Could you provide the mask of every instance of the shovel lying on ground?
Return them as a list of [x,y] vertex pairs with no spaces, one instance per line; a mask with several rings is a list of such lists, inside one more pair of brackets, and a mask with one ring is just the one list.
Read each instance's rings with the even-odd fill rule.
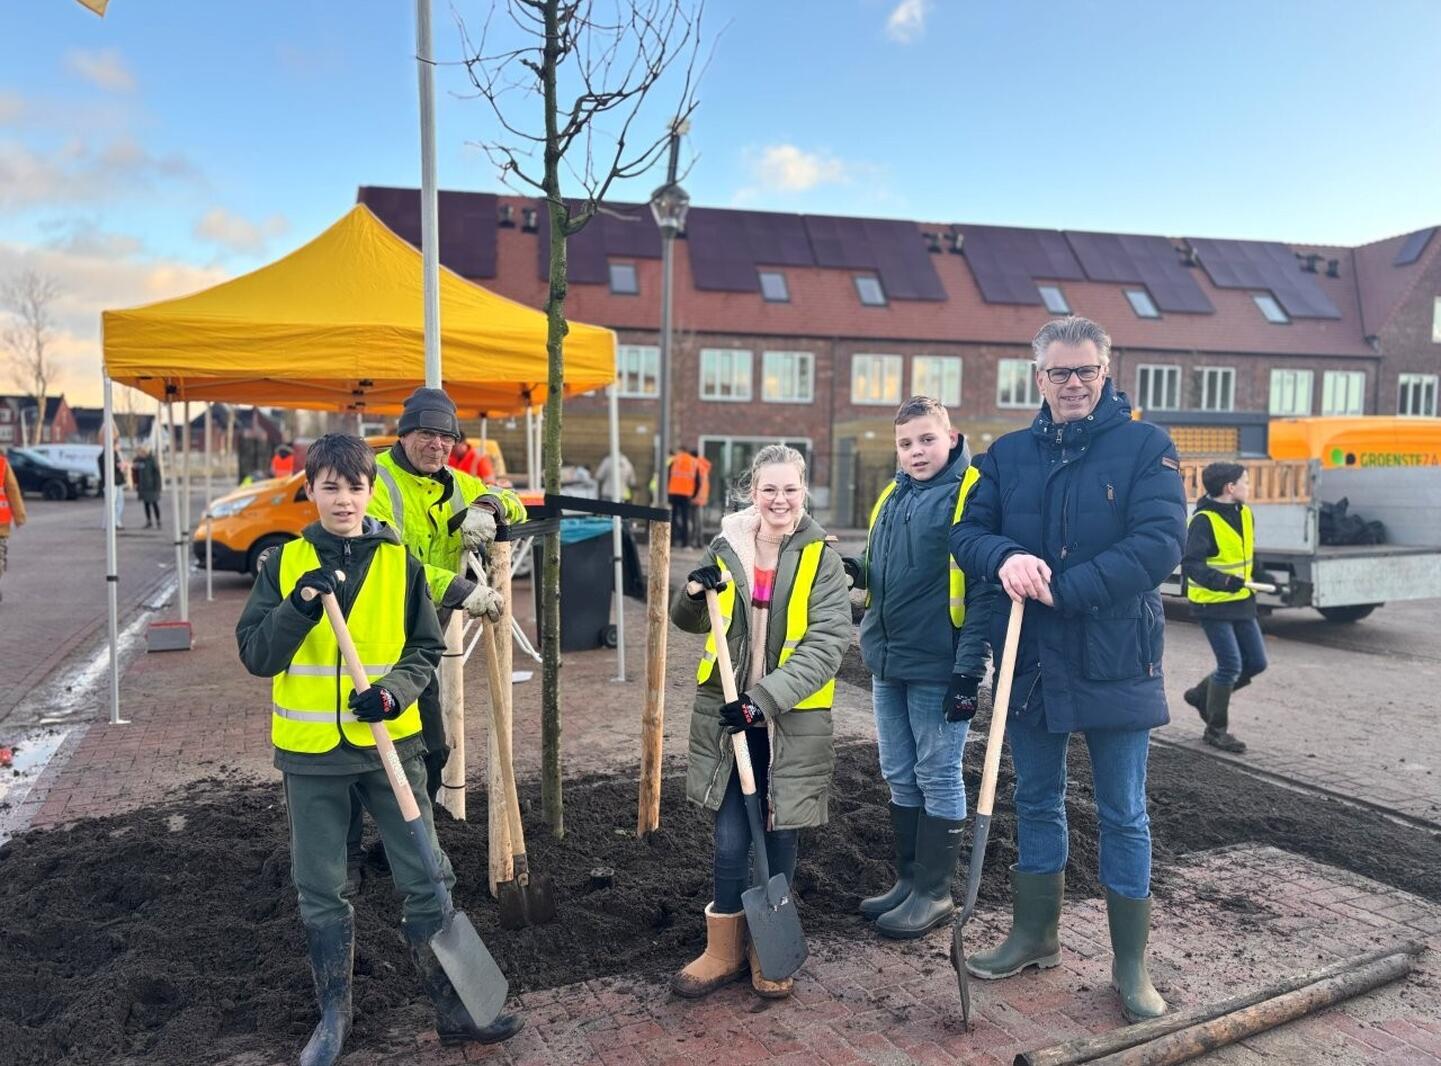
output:
[[[456,909],[444,880],[437,855],[394,746],[383,723],[370,723],[379,755],[403,817],[439,903],[443,922],[429,944],[474,1023],[483,1028],[498,1018],[508,995],[508,982],[467,916]],[[323,606],[356,691],[364,692],[371,686],[334,593],[322,594]],[[336,571],[337,580],[344,581],[344,573]]]
[[[799,970],[808,953],[796,905],[784,873],[770,874],[759,803],[747,742],[743,732],[735,732],[731,739],[750,827],[755,867],[759,883],[741,894],[749,935],[755,948],[763,978],[772,981],[783,981]],[[716,668],[719,672],[725,701],[732,702],[738,698],[717,592],[707,589],[706,598],[712,635],[716,650]]]
[[956,972],[962,1007],[962,1019],[966,1029],[970,1028],[970,994],[961,929],[974,911],[981,881],[995,794],[1025,601],[1012,602],[994,697],[973,832],[973,840],[964,905],[955,920],[952,929],[951,962]]

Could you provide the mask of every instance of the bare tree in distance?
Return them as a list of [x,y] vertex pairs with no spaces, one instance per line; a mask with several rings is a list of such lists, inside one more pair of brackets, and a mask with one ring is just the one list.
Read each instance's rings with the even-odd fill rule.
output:
[[9,313],[9,319],[0,330],[0,344],[11,353],[11,372],[13,379],[22,392],[36,400],[37,408],[32,444],[39,444],[42,438],[48,390],[58,371],[51,348],[54,335],[53,305],[60,295],[60,286],[52,277],[27,267],[0,285],[0,307]]
[[[694,110],[703,0],[492,0],[483,28],[474,38],[460,21],[468,77],[500,126],[496,137],[478,142],[509,188],[537,193],[545,200],[549,225],[549,285],[546,303],[548,368],[542,449],[544,492],[561,492],[561,445],[567,288],[567,241],[603,209],[614,183],[642,176],[663,156]],[[544,816],[557,838],[564,834],[560,740],[560,534],[545,537],[542,570],[542,802]],[[679,82],[659,132],[645,137],[634,132],[647,124],[642,114],[652,93],[670,75]],[[635,225],[651,225],[649,218],[634,218]],[[568,188],[580,194],[571,199],[563,195]]]

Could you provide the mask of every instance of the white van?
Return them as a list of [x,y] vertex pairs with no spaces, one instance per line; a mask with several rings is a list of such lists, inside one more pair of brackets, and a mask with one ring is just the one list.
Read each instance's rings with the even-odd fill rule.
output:
[[78,443],[50,443],[28,446],[25,450],[62,469],[74,471],[84,476],[82,492],[99,491],[99,461],[103,449],[101,445]]

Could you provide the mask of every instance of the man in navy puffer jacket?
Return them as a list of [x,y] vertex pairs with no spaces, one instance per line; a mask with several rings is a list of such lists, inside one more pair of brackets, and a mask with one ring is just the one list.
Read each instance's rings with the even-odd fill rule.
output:
[[[1090,320],[1074,317],[1049,321],[1034,338],[1037,383],[1045,402],[1030,428],[1000,437],[978,463],[982,475],[950,540],[952,552],[968,576],[1000,583],[1013,600],[1027,600],[1006,731],[1015,767],[1019,857],[1013,873],[1013,929],[1003,945],[967,960],[970,972],[981,978],[1003,978],[1032,965],[1047,967],[1059,964],[1058,927],[1066,861],[1065,760],[1070,732],[1083,731],[1091,758],[1100,827],[1100,878],[1105,888],[1113,952],[1112,978],[1131,1021],[1162,1014],[1166,1005],[1146,974],[1145,951],[1150,919],[1150,833],[1144,793],[1149,730],[1168,721],[1161,669],[1164,621],[1157,586],[1180,562],[1185,538],[1185,502],[1175,447],[1161,428],[1131,419],[1129,404],[1109,381],[1110,336]],[[1006,614],[995,611],[992,632],[993,647],[1002,647]]]

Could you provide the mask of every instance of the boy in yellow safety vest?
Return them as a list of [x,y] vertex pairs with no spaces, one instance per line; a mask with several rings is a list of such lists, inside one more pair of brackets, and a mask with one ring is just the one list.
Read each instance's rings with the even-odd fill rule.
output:
[[1249,482],[1246,468],[1234,462],[1210,463],[1201,474],[1206,494],[1198,501],[1189,526],[1182,571],[1192,612],[1202,627],[1216,657],[1216,669],[1183,696],[1205,721],[1204,742],[1221,750],[1240,754],[1247,746],[1229,732],[1229,707],[1233,692],[1245,686],[1268,666],[1254,593],[1246,584],[1253,579],[1254,525],[1251,509],[1247,505]]
[[[271,727],[275,767],[282,771],[290,829],[292,865],[321,1018],[301,1056],[301,1066],[328,1066],[338,1059],[351,1024],[355,917],[343,893],[352,790],[360,796],[387,841],[392,878],[404,897],[403,929],[426,991],[437,1009],[437,1032],[443,1043],[501,1041],[519,1031],[521,1019],[504,1014],[485,1027],[475,1025],[428,944],[442,922],[439,906],[376,751],[370,724],[383,721],[400,759],[432,844],[439,851],[425,784],[424,743],[416,700],[435,672],[443,651],[443,640],[422,564],[410,556],[394,529],[365,514],[377,477],[374,453],[360,438],[330,433],[312,444],[305,459],[306,491],[321,517],[265,561],[235,630],[242,662],[253,675],[273,678]],[[365,693],[355,692],[318,594],[335,594],[372,684]],[[456,881],[448,860],[440,853],[441,870],[449,887]]]

